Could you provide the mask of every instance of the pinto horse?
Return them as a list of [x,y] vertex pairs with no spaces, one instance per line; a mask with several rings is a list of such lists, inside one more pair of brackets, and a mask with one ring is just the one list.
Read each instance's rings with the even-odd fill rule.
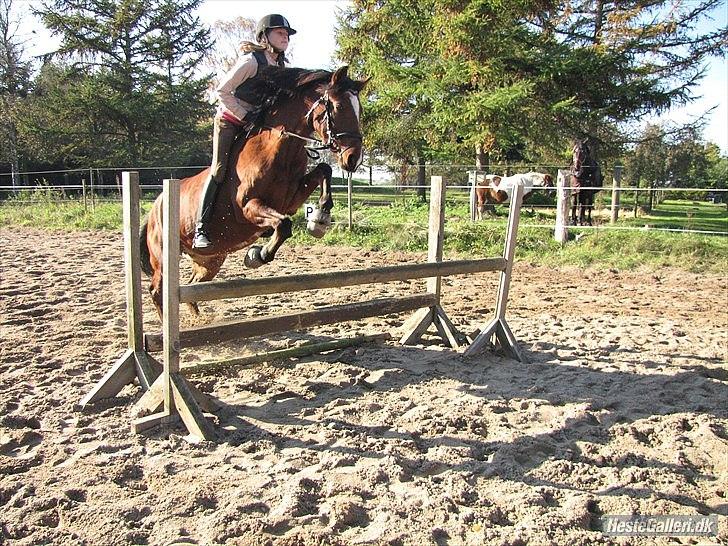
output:
[[603,185],[603,177],[600,169],[589,148],[586,140],[576,142],[573,149],[571,169],[572,181],[572,225],[577,225],[577,206],[579,209],[579,225],[592,225],[592,212],[595,195]]
[[[362,138],[359,121],[361,107],[358,95],[366,82],[349,79],[346,65],[333,72],[293,68],[263,67],[246,91],[258,96],[261,104],[269,104],[259,118],[263,124],[233,146],[225,180],[219,189],[209,227],[211,246],[204,249],[193,249],[192,244],[202,188],[210,168],[180,181],[180,250],[192,259],[191,283],[213,280],[229,253],[248,248],[244,264],[251,269],[273,260],[279,248],[292,234],[291,218],[317,187],[321,187],[318,217],[307,225],[314,236],[322,236],[330,224],[330,212],[333,206],[331,187],[332,167],[321,162],[307,174],[307,146],[315,142],[337,154],[339,164],[345,170],[354,172],[362,160]],[[141,231],[141,268],[151,277],[150,294],[161,317],[162,310],[162,203],[160,195],[155,202]],[[272,235],[265,246],[251,246],[260,236]],[[199,314],[197,303],[190,303],[193,314]]]
[[501,204],[509,201],[512,194],[514,186],[519,183],[524,185],[524,200],[537,188],[550,187],[554,186],[552,177],[548,174],[533,172],[518,174],[507,177],[503,177],[496,175],[487,175],[483,183],[479,182],[475,189],[477,204],[477,220],[482,220],[483,214],[488,204]]

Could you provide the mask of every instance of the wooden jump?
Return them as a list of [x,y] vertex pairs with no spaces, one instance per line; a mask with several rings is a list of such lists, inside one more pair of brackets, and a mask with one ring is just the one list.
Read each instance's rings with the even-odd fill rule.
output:
[[[455,349],[466,347],[464,355],[472,355],[489,346],[498,346],[515,359],[523,360],[515,338],[504,320],[512,271],[523,187],[516,185],[511,201],[505,248],[503,257],[474,260],[443,261],[445,187],[441,177],[432,177],[428,242],[428,262],[353,270],[251,279],[238,279],[179,286],[179,180],[164,179],[163,200],[163,322],[161,334],[142,334],[141,277],[139,262],[139,189],[137,173],[123,173],[125,257],[129,348],[79,405],[84,406],[99,399],[114,396],[126,385],[136,378],[146,392],[135,406],[135,413],[141,416],[133,422],[132,429],[137,432],[181,419],[192,436],[209,440],[214,438],[214,431],[202,411],[214,411],[217,402],[190,385],[180,371],[180,352],[183,348],[271,334],[407,311],[416,311],[405,324],[401,344],[415,343],[433,325],[445,343]],[[179,305],[184,303],[405,280],[427,278],[427,290],[419,294],[332,306],[287,314],[247,318],[187,329],[179,328]],[[500,279],[495,317],[472,342],[455,328],[440,304],[442,276],[499,271]],[[159,365],[148,353],[161,350],[163,365]]]

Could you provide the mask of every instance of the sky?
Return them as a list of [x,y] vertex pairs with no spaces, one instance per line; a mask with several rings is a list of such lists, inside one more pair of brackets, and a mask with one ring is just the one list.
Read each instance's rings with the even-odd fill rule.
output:
[[[291,65],[306,68],[335,68],[332,58],[335,50],[336,13],[347,6],[347,0],[206,0],[197,13],[204,23],[211,25],[218,20],[227,20],[240,16],[257,20],[268,13],[281,13],[298,32],[291,40],[288,53]],[[685,107],[672,109],[660,118],[652,118],[648,121],[667,121],[680,123],[695,119],[712,107],[716,107],[710,117],[704,132],[705,139],[718,144],[724,154],[728,154],[728,59],[711,58],[706,75],[693,94],[702,97]],[[38,55],[52,50],[55,41],[46,38],[42,25],[30,15],[22,18],[21,31],[29,40],[27,48],[30,54]],[[714,14],[716,27],[728,25],[728,2]],[[15,0],[21,11],[34,4],[39,4],[39,0]]]

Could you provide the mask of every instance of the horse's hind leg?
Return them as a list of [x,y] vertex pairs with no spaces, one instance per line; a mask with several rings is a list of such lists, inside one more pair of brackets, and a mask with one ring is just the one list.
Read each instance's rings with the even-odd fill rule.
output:
[[161,320],[162,317],[162,303],[163,299],[162,288],[162,240],[161,227],[158,220],[161,212],[156,202],[150,214],[147,225],[147,238],[146,243],[149,255],[149,265],[152,273],[149,288],[151,298]]
[[[189,284],[210,281],[215,277],[221,268],[226,258],[226,254],[225,255],[200,258],[202,257],[194,257],[192,264],[192,272],[189,278]],[[187,305],[191,312],[196,316],[200,314],[197,302],[189,302]]]

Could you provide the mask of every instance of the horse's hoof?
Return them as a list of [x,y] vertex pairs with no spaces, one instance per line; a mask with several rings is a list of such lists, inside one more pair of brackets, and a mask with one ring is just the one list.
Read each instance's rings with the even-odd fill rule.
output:
[[317,238],[321,238],[328,230],[331,224],[331,218],[330,214],[324,212],[320,209],[316,209],[309,215],[309,219],[307,225],[307,229],[311,235]]
[[244,259],[244,265],[248,268],[253,269],[261,267],[265,263],[262,258],[261,253],[262,247],[257,245],[249,248]]

